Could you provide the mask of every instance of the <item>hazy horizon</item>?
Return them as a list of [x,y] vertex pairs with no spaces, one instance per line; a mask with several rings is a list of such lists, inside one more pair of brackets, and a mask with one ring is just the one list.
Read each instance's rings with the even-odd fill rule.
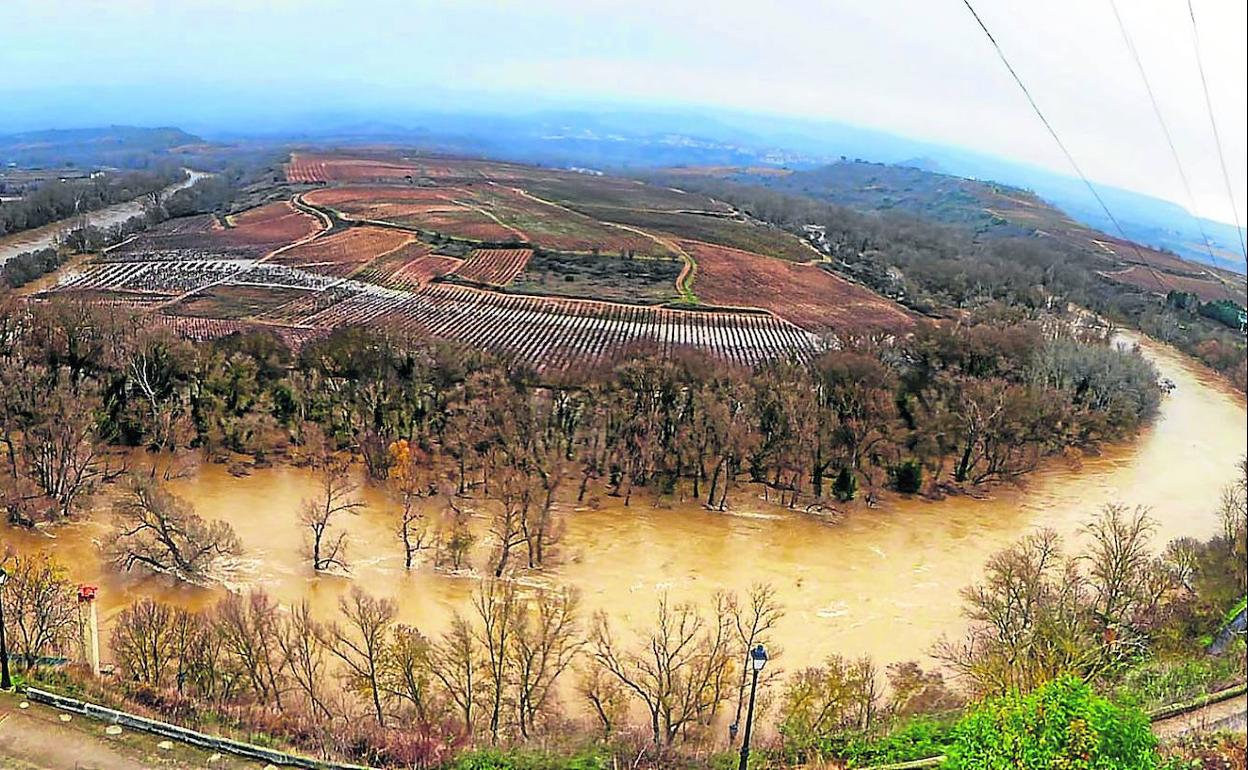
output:
[[[384,122],[425,110],[489,113],[571,110],[710,110],[833,122],[997,157],[1067,175],[1071,172],[961,3],[852,2],[833,9],[810,3],[781,3],[764,12],[753,4],[729,1],[712,16],[685,2],[645,2],[620,9],[565,2],[357,3],[349,11],[331,2],[255,4],[193,0],[172,7],[147,0],[17,2],[7,4],[3,98],[15,106],[0,118],[0,131],[108,124],[173,125],[195,132],[248,134],[296,128],[308,116],[340,115],[344,121]],[[1083,4],[1068,0],[1019,12],[1001,0],[981,0],[979,11],[1088,175],[1099,183],[1166,199],[1211,220],[1232,221],[1195,66],[1185,4],[1149,0],[1120,6],[1191,180],[1194,201],[1186,196],[1108,3]],[[1248,195],[1245,7],[1194,0],[1209,81],[1241,224]]]

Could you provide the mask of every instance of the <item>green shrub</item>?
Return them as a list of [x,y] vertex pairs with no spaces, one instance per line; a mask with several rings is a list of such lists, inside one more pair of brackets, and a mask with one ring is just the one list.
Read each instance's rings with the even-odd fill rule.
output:
[[913,761],[941,755],[947,753],[951,737],[951,723],[942,723],[923,716],[909,722],[881,737],[871,738],[855,738],[848,741],[834,756],[847,761],[848,767],[856,768]]
[[921,465],[916,459],[909,459],[891,469],[890,473],[894,487],[898,492],[906,494],[916,494],[920,492],[922,487],[923,470]]
[[836,499],[842,502],[847,502],[854,499],[857,489],[857,481],[852,471],[848,468],[841,468],[833,484],[833,492]]
[[1137,708],[1117,705],[1095,694],[1088,685],[1076,678],[1065,676],[1048,683],[1034,692],[1024,695],[1017,694],[987,701],[963,719],[955,728],[944,770],[1120,770],[1155,770],[1159,765],[1156,744],[1146,714]]
[[605,753],[599,750],[592,750],[565,757],[560,757],[538,752],[514,751],[506,751],[495,749],[486,749],[461,754],[448,766],[448,770],[605,770],[611,765]]

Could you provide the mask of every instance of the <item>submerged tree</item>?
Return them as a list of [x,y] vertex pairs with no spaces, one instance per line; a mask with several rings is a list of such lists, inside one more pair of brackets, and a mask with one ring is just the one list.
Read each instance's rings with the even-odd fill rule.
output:
[[354,496],[358,486],[351,480],[349,465],[342,459],[330,456],[320,463],[320,493],[316,498],[304,500],[299,519],[308,534],[306,549],[314,570],[319,571],[348,568],[345,552],[347,537],[346,532],[334,530],[333,525],[342,515],[355,513],[363,506],[363,502]]
[[127,478],[125,491],[114,507],[116,522],[113,541],[109,550],[119,568],[128,571],[137,566],[192,582],[202,581],[209,577],[213,567],[223,559],[238,555],[241,551],[240,541],[230,525],[222,521],[209,522],[196,514],[188,503],[167,491],[151,475],[131,475]]

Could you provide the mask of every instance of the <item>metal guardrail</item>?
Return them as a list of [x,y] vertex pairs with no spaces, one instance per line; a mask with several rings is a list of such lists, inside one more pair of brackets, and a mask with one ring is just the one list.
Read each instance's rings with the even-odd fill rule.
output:
[[109,708],[35,688],[27,688],[26,695],[30,700],[101,721],[122,726],[210,750],[265,762],[278,766],[299,768],[303,770],[373,770],[367,767],[314,759],[286,753],[251,744],[201,733],[190,729]]

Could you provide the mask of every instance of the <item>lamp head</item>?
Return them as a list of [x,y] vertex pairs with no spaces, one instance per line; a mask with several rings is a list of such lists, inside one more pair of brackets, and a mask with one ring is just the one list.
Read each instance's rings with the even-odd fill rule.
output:
[[765,649],[763,645],[759,644],[750,651],[750,663],[754,671],[761,672],[766,664],[768,657]]

